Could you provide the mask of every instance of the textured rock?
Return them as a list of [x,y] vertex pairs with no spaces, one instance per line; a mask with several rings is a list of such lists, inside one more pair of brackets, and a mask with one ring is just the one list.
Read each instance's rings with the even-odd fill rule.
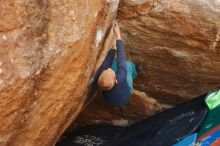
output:
[[[126,44],[127,57],[137,64],[142,64],[143,70],[141,74],[135,80],[134,85],[136,89],[143,91],[155,98],[166,108],[170,107],[169,105],[180,103],[207,92],[217,87],[220,87],[220,45],[219,41],[220,37],[220,2],[216,0],[171,0],[167,1],[163,0],[121,0],[118,15],[118,19],[122,28],[123,38]],[[127,106],[121,109],[113,109],[105,104],[100,97],[96,98],[87,108],[85,108],[76,121],[72,125],[78,127],[89,124],[102,123],[106,123],[120,125],[127,125],[156,113],[158,106],[153,106],[153,109],[149,108],[153,104],[145,100],[148,98],[141,98],[138,96],[134,96]]]
[[[88,86],[92,81],[91,77],[104,58],[108,49],[111,44],[112,38],[107,36],[117,9],[119,0],[85,0],[81,1],[75,0],[9,0],[0,2],[0,120],[0,146],[48,146],[53,145],[63,132],[81,111],[82,106],[86,107],[96,92],[96,88],[89,88],[92,94],[87,99]],[[220,42],[220,2],[216,0],[171,0],[167,1],[161,0],[121,0],[118,18],[122,27],[127,49],[127,56],[138,64],[143,64],[144,70],[135,82],[135,88],[144,91],[161,102],[175,104],[199,95],[219,86],[220,74]],[[150,98],[143,96],[134,96],[129,104],[123,109],[112,109],[104,104],[101,99],[96,99],[82,114],[80,122],[91,120],[91,123],[96,123],[101,121],[118,125],[126,125],[141,119],[161,110],[160,103]],[[99,117],[90,115],[98,112]]]
[[139,90],[134,90],[133,93],[131,100],[129,101],[127,105],[121,108],[115,108],[109,105],[105,102],[101,96],[101,93],[97,94],[95,99],[83,110],[77,118],[68,129],[66,133],[67,134],[77,129],[86,125],[101,124],[99,123],[109,124],[117,126],[127,126],[143,119],[151,116],[155,114],[164,110],[165,108],[157,101],[153,98],[147,95],[143,92],[137,91]]
[[[118,16],[123,32],[123,38],[126,43],[126,48],[127,56],[137,64],[142,64],[143,68],[141,75],[137,77],[134,84],[136,89],[144,91],[161,102],[164,108],[169,108],[171,104],[176,104],[200,95],[216,87],[220,86],[220,61],[219,57],[220,49],[219,40],[220,28],[220,16],[219,1],[205,0],[198,0],[194,1],[186,0],[172,0],[168,1],[160,0],[121,0]],[[121,109],[114,109],[105,104],[98,94],[94,101],[87,107],[83,111],[69,130],[89,124],[104,123],[120,125],[124,126],[145,118],[159,111],[155,105],[151,110],[152,103],[147,100],[149,98],[139,98],[142,96],[134,96],[127,106]]]
[[56,141],[66,128],[77,116],[86,98],[89,80],[94,71],[97,60],[103,47],[106,34],[109,32],[113,18],[115,17],[119,0],[99,0],[93,1],[87,0],[83,1],[73,0],[15,0],[0,1],[0,98],[0,146],[8,145],[13,146],[49,146],[54,145]]
[[157,98],[161,102],[174,104],[182,102],[207,92],[217,87],[220,87],[220,45],[219,41],[220,37],[220,1],[216,0],[171,0],[167,1],[163,0],[121,0],[118,18],[123,30],[123,38],[125,39],[127,50],[127,57],[134,61],[137,64],[143,64],[143,73],[135,80],[135,88],[139,90],[144,91],[150,95]]

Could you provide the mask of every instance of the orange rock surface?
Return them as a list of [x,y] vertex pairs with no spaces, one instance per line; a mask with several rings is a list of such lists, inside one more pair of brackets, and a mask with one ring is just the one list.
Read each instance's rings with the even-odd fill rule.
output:
[[113,20],[116,14],[118,6],[118,1],[106,1],[100,0],[92,1],[88,0],[84,1],[72,0],[44,0],[40,1],[36,0],[31,1],[21,0],[8,0],[0,2],[0,92],[0,145],[4,146],[8,145],[13,146],[50,146],[55,144],[57,140],[69,124],[77,117],[86,98],[86,94],[88,89],[88,83],[95,69],[95,65],[103,49],[106,34],[108,34]]
[[100,92],[93,101],[83,110],[82,111],[76,120],[72,123],[73,128],[74,128],[82,127],[86,125],[101,124],[99,123],[109,124],[117,126],[127,126],[143,119],[153,115],[164,110],[163,105],[162,105],[157,101],[153,98],[140,91],[134,90],[131,98],[128,103],[128,104],[121,108],[115,108],[109,105],[104,101],[102,97]]
[[126,45],[126,57],[137,64],[141,64],[143,69],[134,82],[134,88],[143,91],[155,99],[156,106],[147,100],[149,96],[133,95],[129,104],[121,109],[114,109],[106,104],[99,95],[92,101],[88,107],[84,109],[74,124],[79,126],[100,123],[116,124],[121,124],[125,126],[150,116],[156,114],[161,104],[164,108],[163,109],[169,108],[177,104],[193,98],[205,93],[215,88],[220,87],[220,45],[219,41],[220,37],[220,2],[216,1],[206,0],[202,1],[198,0],[194,1],[184,0],[179,1],[173,0],[169,1],[159,0],[122,0],[119,6],[118,19],[122,28],[122,37],[125,41]]
[[[220,86],[220,12],[220,2],[216,0],[129,0],[120,0],[40,0],[5,0],[0,2],[0,126],[0,146],[53,146],[65,130],[76,118],[82,109],[84,109],[78,120],[81,124],[102,122],[118,125],[127,125],[161,111],[164,104],[176,104],[200,95]],[[122,37],[126,43],[127,58],[143,66],[143,70],[134,83],[134,88],[148,94],[141,94],[132,98],[128,105],[121,110],[106,106],[100,97],[94,98],[97,89],[91,86],[92,77],[99,66],[102,62],[112,43],[112,21],[116,16],[122,28]],[[98,114],[90,116],[91,111]]]
[[132,60],[137,64],[143,64],[143,73],[135,80],[135,88],[145,92],[153,97],[157,98],[161,102],[175,104],[188,100],[207,92],[220,86],[220,42],[220,1],[214,0],[147,0],[122,0],[119,7],[118,18],[123,29],[123,38],[125,39],[127,50],[127,57]]

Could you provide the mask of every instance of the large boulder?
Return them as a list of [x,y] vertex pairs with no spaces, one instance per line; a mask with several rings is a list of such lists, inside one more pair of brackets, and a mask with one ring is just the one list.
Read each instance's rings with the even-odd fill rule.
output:
[[119,1],[117,0],[97,0],[93,1],[89,0],[84,1],[74,0],[8,0],[0,2],[0,98],[0,145],[4,146],[8,145],[13,146],[49,146],[54,145],[57,140],[66,128],[76,117],[79,113],[85,101],[89,83],[89,80],[93,73],[96,67],[96,63],[103,49],[106,34],[108,34],[117,10]]
[[107,105],[99,94],[95,98],[82,112],[79,116],[76,121],[74,121],[70,130],[74,130],[78,127],[84,126],[90,124],[106,123],[108,124],[126,126],[142,119],[150,116],[162,110],[196,97],[220,86],[220,42],[220,2],[216,0],[193,0],[171,0],[167,1],[163,0],[121,0],[118,13],[118,20],[122,28],[122,37],[125,41],[126,45],[126,57],[134,62],[143,68],[141,72],[135,80],[134,87],[139,90],[147,93],[147,96],[142,93],[137,95],[136,91],[127,105],[119,110]]
[[[122,28],[122,36],[126,43],[127,57],[137,64],[142,64],[143,70],[136,80],[134,85],[136,89],[146,92],[148,96],[144,94],[134,96],[127,106],[121,109],[115,109],[105,105],[101,98],[95,98],[94,102],[90,102],[97,93],[97,88],[93,87],[92,78],[112,44],[112,34],[111,25],[117,11],[119,0],[36,0],[6,0],[0,2],[0,120],[0,146],[50,146],[55,144],[57,140],[74,119],[78,116],[79,112],[84,108],[82,115],[79,120],[82,125],[89,117],[92,124],[101,122],[124,126],[163,110],[161,105],[168,104],[176,104],[192,98],[220,86],[220,42],[220,2],[216,0],[168,0],[121,0],[118,19]],[[100,111],[96,116],[89,116]],[[89,109],[85,107],[90,103]]]
[[119,7],[118,18],[123,30],[123,39],[125,40],[126,44],[127,57],[132,60],[137,64],[142,64],[143,68],[142,74],[135,80],[135,88],[139,90],[143,91],[156,98],[161,102],[175,104],[188,100],[207,92],[217,87],[220,87],[220,42],[220,1],[216,0],[132,0],[122,0]]
[[105,103],[99,93],[88,106],[84,106],[84,109],[75,121],[74,121],[66,133],[74,131],[78,128],[87,125],[105,123],[120,126],[127,126],[133,123],[153,115],[161,111],[198,96],[220,86],[220,46],[219,42],[220,36],[220,2],[211,0],[205,1],[197,0],[193,1],[187,0],[171,0],[167,1],[163,0],[121,0],[118,13],[118,20],[122,28],[122,37],[125,41],[126,45],[126,53],[127,58],[142,66],[143,69],[135,80],[134,84],[134,88],[145,92],[138,92],[135,90],[128,104],[120,109],[112,107]]

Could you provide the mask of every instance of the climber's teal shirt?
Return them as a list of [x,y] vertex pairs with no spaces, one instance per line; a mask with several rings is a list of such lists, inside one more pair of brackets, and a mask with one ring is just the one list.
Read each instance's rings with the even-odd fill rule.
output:
[[116,71],[116,79],[118,83],[114,85],[114,86],[111,90],[107,91],[102,91],[103,98],[110,104],[116,107],[120,107],[126,104],[131,96],[132,92],[132,86],[133,80],[136,75],[136,72],[135,67],[133,63],[128,61],[127,62],[125,61],[124,44],[122,40],[117,40],[116,42],[117,50],[117,59],[115,62],[114,58],[116,51],[116,50],[112,49],[109,52],[103,63],[98,70],[96,74],[96,75],[95,79],[97,82],[98,78],[102,72],[104,70],[111,67],[112,69]]

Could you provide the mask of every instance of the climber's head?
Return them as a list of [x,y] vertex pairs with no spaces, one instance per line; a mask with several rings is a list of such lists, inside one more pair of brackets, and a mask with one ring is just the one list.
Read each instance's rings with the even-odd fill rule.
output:
[[98,80],[98,84],[100,88],[101,86],[102,90],[111,90],[115,84],[116,82],[117,84],[116,76],[115,72],[110,68],[109,68],[105,70],[101,73],[101,74]]

